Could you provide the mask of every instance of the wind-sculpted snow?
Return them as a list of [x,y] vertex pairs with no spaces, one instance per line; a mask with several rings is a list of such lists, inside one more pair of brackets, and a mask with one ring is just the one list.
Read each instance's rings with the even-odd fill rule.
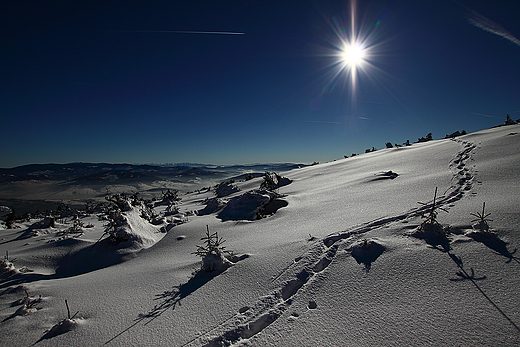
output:
[[[234,317],[184,345],[203,346],[208,347],[233,345],[250,339],[265,329],[283,316],[298,297],[298,292],[315,280],[318,275],[326,271],[327,267],[333,262],[339,249],[350,254],[359,264],[363,264],[367,273],[373,264],[386,250],[385,246],[376,240],[362,239],[363,235],[378,229],[382,229],[390,225],[400,224],[404,230],[406,223],[426,213],[432,205],[424,204],[401,214],[370,221],[350,229],[332,234],[320,240],[315,240],[311,249],[297,259],[281,273],[275,276],[275,280],[285,278],[278,289],[263,297],[259,298],[257,302],[244,310],[239,311]],[[445,194],[436,201],[438,207],[450,205],[463,198],[464,194],[471,190],[474,177],[472,170],[469,166],[474,151],[479,147],[474,143],[459,141],[463,147],[454,157],[449,165],[453,172],[452,185],[447,189]],[[375,180],[397,178],[397,174],[390,171],[380,174]],[[464,277],[465,271],[458,257],[448,253],[454,261],[461,269]],[[314,310],[317,306],[315,301],[311,301],[310,305]],[[445,237],[443,241],[450,242]]]

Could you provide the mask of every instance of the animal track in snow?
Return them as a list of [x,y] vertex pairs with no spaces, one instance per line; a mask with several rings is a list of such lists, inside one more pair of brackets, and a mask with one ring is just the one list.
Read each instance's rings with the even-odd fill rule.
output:
[[[275,290],[266,296],[260,297],[254,305],[242,307],[235,316],[184,345],[221,346],[231,345],[242,340],[249,339],[263,330],[283,315],[293,302],[293,298],[299,290],[311,281],[318,274],[323,272],[332,261],[336,254],[339,244],[335,244],[328,248],[321,242],[315,242],[313,247],[303,257],[298,257],[292,264],[283,271],[281,275],[289,275],[280,288]],[[317,309],[317,304],[312,299],[308,304],[308,309]],[[274,280],[281,277],[277,276]]]
[[465,192],[471,190],[475,176],[475,165],[469,168],[468,162],[473,159],[474,151],[480,147],[477,144],[462,140],[454,139],[454,141],[464,146],[454,157],[450,163],[449,167],[453,173],[452,182],[455,182],[445,193],[449,193],[445,198],[447,202],[452,202],[460,200],[463,196]]

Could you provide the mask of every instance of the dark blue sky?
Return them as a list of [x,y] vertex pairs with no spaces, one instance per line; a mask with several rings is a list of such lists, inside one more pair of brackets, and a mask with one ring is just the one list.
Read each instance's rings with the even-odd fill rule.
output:
[[[1,168],[33,163],[98,162],[135,163],[196,162],[220,164],[267,162],[308,162],[333,160],[371,147],[382,148],[386,142],[401,143],[408,139],[413,141],[431,131],[436,139],[456,130],[477,131],[503,122],[508,112],[515,120],[520,117],[520,2],[516,0],[481,1],[415,0],[357,1],[353,31],[366,39],[366,62],[358,69],[355,84],[349,69],[340,70],[339,55],[342,43],[352,35],[351,3],[346,1],[28,1],[3,1],[0,5],[0,95],[2,130]],[[170,31],[191,31],[216,33],[183,33]]]

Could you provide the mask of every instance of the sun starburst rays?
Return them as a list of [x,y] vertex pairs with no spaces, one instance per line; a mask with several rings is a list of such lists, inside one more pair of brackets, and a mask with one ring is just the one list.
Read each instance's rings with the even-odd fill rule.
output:
[[[383,66],[388,65],[386,58],[392,50],[392,44],[395,38],[388,35],[386,18],[382,14],[380,9],[362,7],[363,16],[359,17],[356,11],[357,5],[355,0],[351,0],[347,9],[334,15],[323,13],[323,28],[322,43],[316,47],[322,65],[317,69],[319,88],[319,95],[312,100],[319,100],[319,108],[325,94],[334,94],[341,97],[335,100],[339,103],[349,102],[349,106],[345,105],[348,117],[355,118],[360,111],[357,104],[359,100],[373,99],[374,95],[364,95],[366,88],[380,88],[394,97],[392,88],[387,87],[386,78],[393,78]],[[311,107],[316,107],[313,102]]]
[[330,59],[329,63],[326,67],[326,72],[323,77],[328,80],[327,84],[331,86],[336,86],[341,81],[346,89],[348,89],[351,99],[355,99],[355,95],[358,88],[358,80],[361,75],[366,75],[371,79],[369,75],[377,71],[372,62],[376,54],[378,43],[374,36],[374,32],[378,25],[365,20],[358,22],[356,11],[356,1],[351,1],[349,8],[349,16],[344,16],[338,15],[327,21],[331,29],[328,41],[329,45],[324,55]]

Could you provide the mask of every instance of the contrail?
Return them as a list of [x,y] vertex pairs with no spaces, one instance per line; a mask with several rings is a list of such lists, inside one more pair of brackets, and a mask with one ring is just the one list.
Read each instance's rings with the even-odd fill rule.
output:
[[473,25],[484,30],[502,37],[514,43],[515,44],[520,46],[520,40],[500,25],[485,17],[481,15],[476,12],[472,11],[467,17],[468,22]]
[[309,120],[305,120],[302,122],[311,123],[315,123],[332,124],[343,124],[342,122],[326,121],[321,121]]
[[224,35],[245,35],[245,33],[243,32],[239,32],[217,31],[188,31],[168,30],[92,30],[92,31],[115,32],[139,33],[164,33],[187,34],[203,34]]
[[452,1],[454,2],[471,12],[465,17],[469,23],[475,26],[493,34],[500,36],[510,41],[519,46],[520,46],[520,40],[517,38],[503,27],[497,23],[488,18],[481,15],[475,11],[460,3],[456,1]]
[[471,114],[483,116],[491,118],[496,118],[501,119],[504,117],[499,117],[490,115],[484,114],[473,112],[471,112]]

